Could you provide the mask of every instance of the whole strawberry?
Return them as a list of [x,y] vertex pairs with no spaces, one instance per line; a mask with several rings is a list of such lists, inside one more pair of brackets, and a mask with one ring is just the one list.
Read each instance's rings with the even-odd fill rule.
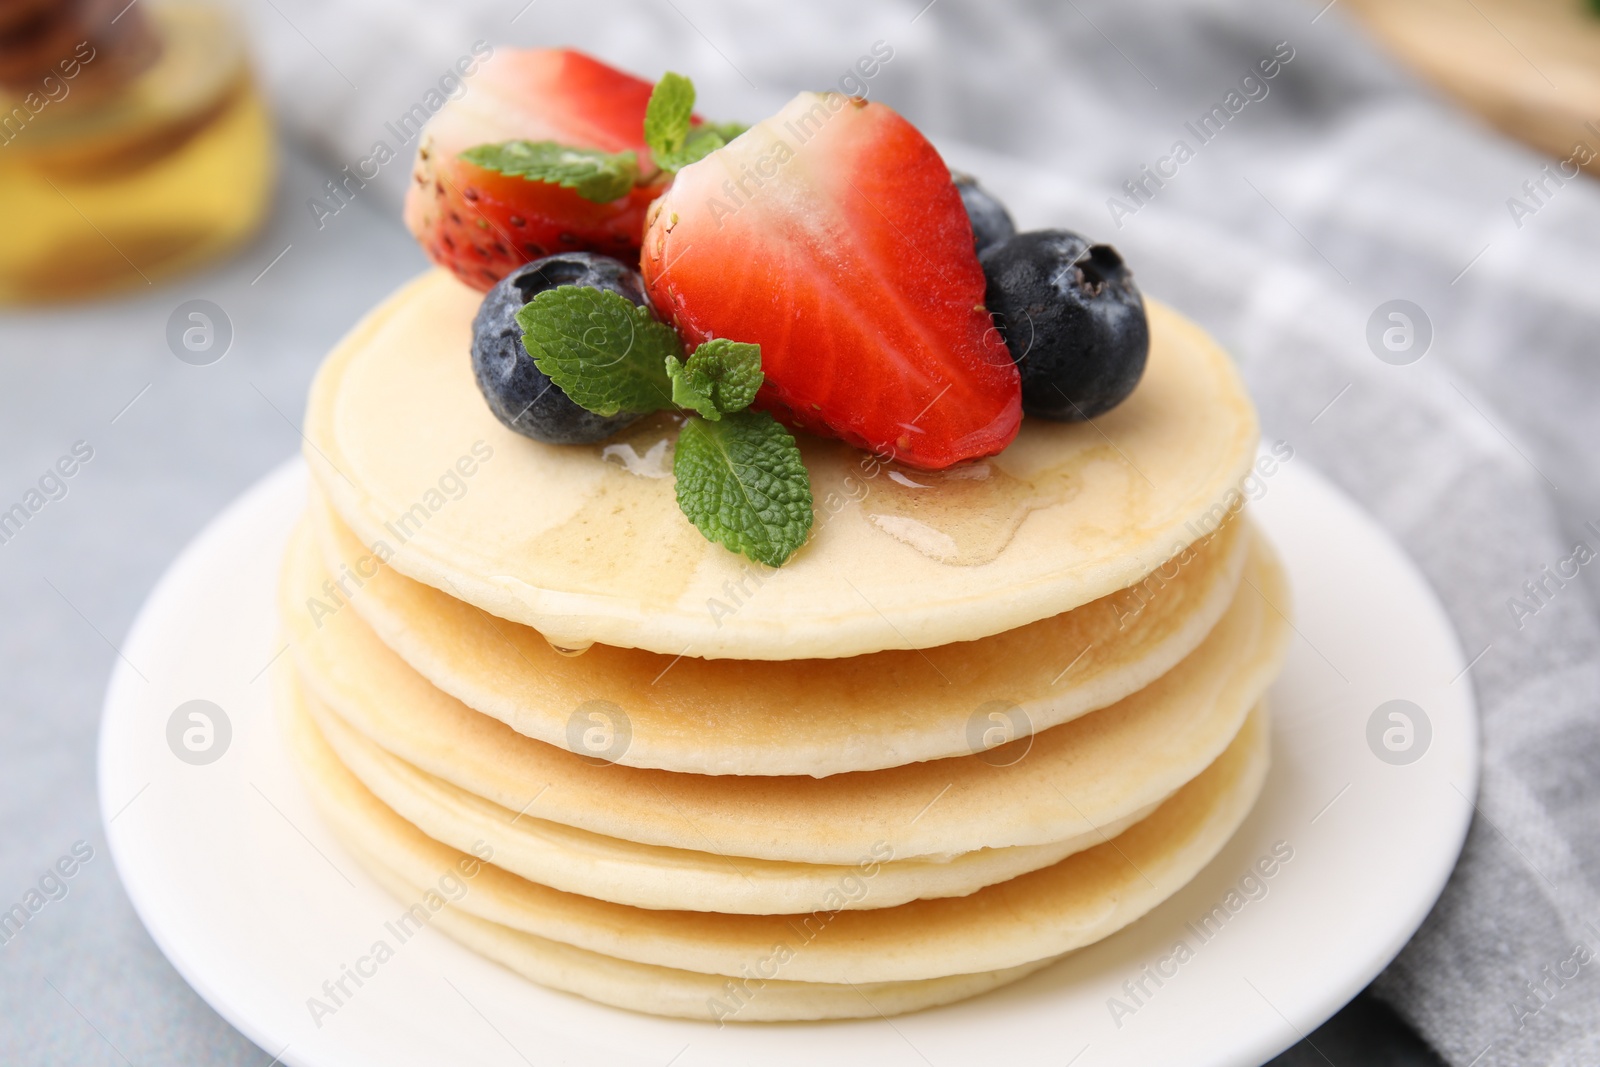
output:
[[652,85],[572,49],[500,50],[467,81],[464,94],[446,103],[424,126],[403,214],[407,225],[432,261],[452,271],[465,283],[485,292],[520,265],[553,253],[586,250],[632,258],[640,247],[648,205],[665,185],[644,141],[643,121]]

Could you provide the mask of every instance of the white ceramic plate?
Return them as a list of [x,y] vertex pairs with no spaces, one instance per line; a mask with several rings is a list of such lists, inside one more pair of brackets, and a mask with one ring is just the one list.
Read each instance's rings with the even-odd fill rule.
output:
[[[1442,888],[1466,833],[1476,786],[1477,722],[1463,658],[1443,611],[1415,567],[1368,517],[1297,459],[1267,477],[1254,510],[1287,562],[1295,593],[1295,638],[1285,673],[1272,692],[1274,766],[1259,805],[1232,842],[1193,883],[1138,924],[1015,985],[965,1003],[883,1021],[718,1027],[617,1011],[535,986],[428,929],[403,944],[332,1013],[315,1020],[308,1002],[383,939],[401,906],[370,882],[319,823],[291,768],[271,710],[267,664],[281,652],[272,595],[281,550],[305,496],[300,463],[286,464],[235,503],[185,550],[150,597],[127,640],[107,697],[100,747],[100,797],[114,859],[137,911],[175,967],[229,1022],[292,1067],[421,1067],[547,1063],[664,1066],[845,1063],[965,1065],[1004,1057],[1010,1064],[1255,1067],[1315,1028],[1369,982],[1414,932]],[[202,764],[183,744],[205,747],[205,729],[177,709],[197,699],[223,709]],[[1374,713],[1392,699],[1412,702],[1408,722]],[[1276,855],[1270,879],[1252,872]]]

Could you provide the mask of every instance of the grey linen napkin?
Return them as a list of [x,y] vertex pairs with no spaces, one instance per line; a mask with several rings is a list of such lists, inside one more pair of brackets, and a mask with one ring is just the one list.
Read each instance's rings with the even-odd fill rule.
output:
[[[733,1],[527,4],[282,0],[254,13],[270,78],[287,124],[338,163],[354,163],[471,43],[578,45],[652,77],[668,66],[694,76],[708,114],[749,118],[774,108],[798,88],[832,85],[879,40],[894,51],[865,90],[901,109],[937,138],[978,147],[949,153],[1007,199],[1023,227],[1065,225],[1119,245],[1147,290],[1203,322],[1242,362],[1271,437],[1283,437],[1365,506],[1402,542],[1442,596],[1473,666],[1455,684],[1475,687],[1483,721],[1483,777],[1462,863],[1421,931],[1373,986],[1454,1067],[1600,1064],[1600,915],[1594,886],[1600,875],[1600,635],[1594,595],[1600,584],[1600,482],[1593,456],[1600,417],[1600,366],[1593,357],[1600,318],[1600,183],[1550,180],[1543,159],[1486,129],[1401,73],[1330,5],[1248,0],[976,4],[969,0],[909,0],[868,6],[841,0],[758,8]],[[1379,306],[1400,299],[1432,337],[1424,356],[1403,366],[1380,359],[1367,334]],[[406,176],[401,162],[359,192],[397,204]],[[1508,38],[1507,63],[1528,63]]]

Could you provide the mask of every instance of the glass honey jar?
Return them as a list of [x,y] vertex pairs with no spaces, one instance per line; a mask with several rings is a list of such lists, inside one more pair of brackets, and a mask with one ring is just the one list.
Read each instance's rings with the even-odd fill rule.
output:
[[271,123],[249,67],[242,34],[230,14],[217,5],[189,0],[0,0],[0,302],[15,304],[78,298],[145,285],[213,258],[253,234],[265,212],[275,170]]

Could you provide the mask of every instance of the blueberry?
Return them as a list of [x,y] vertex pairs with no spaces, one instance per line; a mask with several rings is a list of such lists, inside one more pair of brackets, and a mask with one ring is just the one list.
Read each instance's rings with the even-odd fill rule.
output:
[[618,293],[639,306],[648,302],[641,275],[617,259],[589,252],[566,252],[548,256],[528,263],[504,278],[486,294],[473,323],[472,364],[478,386],[498,420],[519,434],[550,444],[586,444],[601,441],[640,417],[626,411],[606,418],[580,407],[540,371],[522,343],[523,331],[516,319],[517,312],[540,292],[562,285],[579,285]]
[[976,178],[960,172],[952,172],[952,179],[960,194],[973,229],[975,248],[980,255],[990,248],[1012,237],[1016,232],[1014,222],[1005,207],[991,194],[979,185]]
[[1145,369],[1149,346],[1149,329],[1142,297],[1117,250],[1062,229],[1024,232],[987,251],[981,258],[987,281],[986,305],[996,316],[1021,375],[1024,413],[1060,422],[1090,419],[1116,406],[1132,392]]

